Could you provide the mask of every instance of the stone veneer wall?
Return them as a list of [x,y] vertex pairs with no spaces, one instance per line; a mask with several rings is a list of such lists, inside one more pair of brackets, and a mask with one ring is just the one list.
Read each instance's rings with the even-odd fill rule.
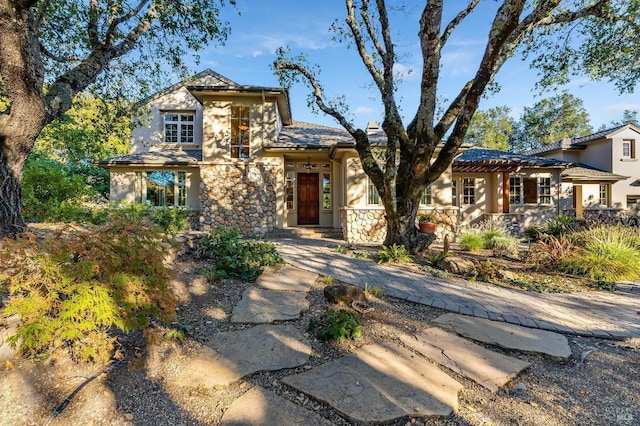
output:
[[[345,240],[351,243],[382,243],[386,236],[386,224],[385,211],[381,209],[359,209],[343,208],[341,211],[341,218],[343,233]],[[436,209],[432,210],[421,210],[417,213],[429,212],[437,215],[436,241],[440,242],[444,241],[444,237],[448,236],[449,241],[455,241],[458,225],[458,209]]]
[[201,166],[200,200],[201,206],[197,229],[208,231],[217,226],[236,227],[243,236],[252,236],[272,231],[277,225],[277,182],[283,180],[281,167],[274,165],[258,163],[251,164],[221,164]]

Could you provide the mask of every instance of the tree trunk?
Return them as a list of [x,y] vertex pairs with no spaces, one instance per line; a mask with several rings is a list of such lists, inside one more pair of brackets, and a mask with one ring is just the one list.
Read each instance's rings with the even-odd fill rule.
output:
[[14,236],[26,230],[26,224],[22,215],[21,202],[21,188],[22,172],[16,173],[15,170],[21,170],[26,158],[21,161],[21,165],[10,165],[4,148],[0,152],[0,239],[9,236]]
[[429,247],[436,238],[434,234],[423,234],[419,232],[416,223],[418,208],[419,204],[410,199],[404,199],[400,196],[397,201],[397,211],[391,206],[385,206],[387,223],[387,234],[384,243],[385,247],[395,244],[405,246],[412,254],[425,254]]

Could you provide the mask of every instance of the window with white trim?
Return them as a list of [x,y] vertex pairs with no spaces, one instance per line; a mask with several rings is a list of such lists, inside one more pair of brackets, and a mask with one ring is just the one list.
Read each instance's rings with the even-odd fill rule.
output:
[[322,173],[322,209],[327,210],[331,209],[331,178],[330,173]]
[[186,113],[168,112],[164,114],[164,142],[172,144],[195,144],[194,133],[195,114],[186,112]]
[[250,108],[246,106],[231,106],[231,135],[230,154],[231,158],[249,159],[250,155]]
[[601,206],[608,207],[609,205],[609,185],[607,184],[600,184],[599,187],[599,205]]
[[475,204],[476,200],[475,189],[475,178],[462,178],[462,188],[461,201],[463,205],[470,205]]
[[519,177],[510,177],[509,188],[509,201],[511,205],[518,204],[522,204],[522,198],[523,192],[522,179]]
[[432,197],[431,184],[429,184],[422,193],[420,201],[420,205],[431,205],[432,203]]
[[380,201],[378,192],[373,183],[368,176],[366,180],[367,184],[367,205],[379,205]]
[[295,171],[288,170],[286,173],[285,191],[286,201],[286,206],[287,210],[294,210],[294,193],[295,175]]
[[635,140],[631,139],[624,139],[622,142],[622,158],[625,159],[634,159],[636,158],[635,147]]
[[139,203],[144,203],[150,206],[157,207],[186,207],[187,203],[187,193],[186,172],[182,171],[178,171],[154,170],[156,171],[137,172],[134,186],[135,194],[135,201]]
[[552,204],[551,187],[551,177],[539,177],[538,180],[538,204]]

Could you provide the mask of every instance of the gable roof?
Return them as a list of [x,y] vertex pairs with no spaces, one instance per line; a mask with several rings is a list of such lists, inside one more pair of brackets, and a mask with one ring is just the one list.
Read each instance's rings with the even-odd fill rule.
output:
[[581,164],[576,165],[568,168],[560,173],[563,181],[579,181],[583,182],[590,181],[595,181],[599,182],[604,181],[620,181],[628,178],[628,177],[604,171]]
[[207,69],[174,84],[151,95],[138,102],[137,105],[143,105],[167,94],[175,91],[190,84],[198,82],[209,85],[238,85],[234,81],[208,68]]
[[611,138],[621,130],[631,129],[640,134],[640,129],[632,124],[628,123],[623,125],[617,126],[599,131],[586,136],[567,138],[560,140],[548,145],[530,150],[523,153],[526,155],[537,155],[565,149],[584,149],[585,146],[593,142]]
[[568,168],[570,164],[562,161],[515,153],[480,147],[472,147],[467,150],[456,157],[453,162],[452,171],[457,172],[512,172],[524,167],[529,168]]

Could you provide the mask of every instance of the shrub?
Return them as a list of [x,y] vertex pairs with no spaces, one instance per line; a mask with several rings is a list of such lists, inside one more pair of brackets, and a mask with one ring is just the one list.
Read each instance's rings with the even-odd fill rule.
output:
[[491,229],[481,232],[481,236],[483,244],[483,248],[488,249],[493,249],[496,243],[496,240],[501,239],[506,237],[507,235],[503,230],[497,228]]
[[405,246],[394,244],[391,246],[382,246],[377,255],[377,263],[410,263],[413,261]]
[[360,337],[362,334],[361,324],[352,312],[345,310],[340,310],[338,313],[330,309],[325,312],[327,318],[328,324],[318,332],[318,337],[324,340],[333,339],[339,342],[343,341],[345,339],[350,339],[354,340]]
[[480,234],[473,232],[465,232],[460,234],[460,247],[464,250],[472,251],[476,251],[481,250],[484,246],[484,242],[482,237]]
[[139,203],[118,203],[111,206],[110,211],[111,213],[123,215],[134,220],[148,220],[158,225],[163,232],[172,233],[183,231],[187,228],[187,217],[189,213],[187,209],[170,207],[162,208],[158,208]]
[[364,291],[365,293],[377,298],[382,298],[383,295],[383,291],[381,287],[377,285],[370,287],[369,284],[365,282],[364,287]]
[[474,265],[473,270],[469,278],[484,282],[493,282],[501,277],[501,272],[502,268],[500,265],[493,263],[489,260],[484,261],[474,261]]
[[126,331],[147,326],[152,315],[168,321],[175,313],[175,298],[168,286],[169,278],[163,262],[167,249],[160,240],[157,228],[139,221],[131,221],[115,215],[91,232],[60,233],[41,243],[35,238],[6,242],[5,250],[13,250],[12,256],[14,272],[9,280],[9,301],[6,307],[6,315],[16,314],[22,319],[16,334],[8,340],[22,355],[34,357],[45,356],[66,348],[75,359],[85,361],[108,360],[115,339],[109,335],[109,330],[115,328]]
[[625,280],[636,280],[640,278],[640,251],[617,243],[597,241],[588,244],[585,248],[569,258],[563,260],[559,265],[560,269],[565,272],[570,274],[584,276],[601,283],[613,283]]
[[499,257],[503,256],[506,257],[517,257],[518,253],[518,239],[512,236],[504,235],[505,236],[496,237],[492,239],[492,243],[490,248],[492,249],[494,256]]
[[528,257],[531,262],[535,263],[537,268],[554,268],[560,262],[576,253],[580,249],[566,235],[562,235],[558,238],[550,235],[542,235],[540,240],[533,244],[529,250]]
[[282,263],[282,259],[277,252],[274,244],[268,241],[253,239],[243,239],[236,228],[216,227],[207,238],[200,242],[199,252],[200,256],[214,260],[215,265],[203,271],[204,273],[216,279],[235,277],[248,281],[255,281],[262,273],[265,266],[273,266]]
[[576,219],[572,217],[560,215],[555,218],[555,219],[547,221],[541,231],[542,233],[556,237],[560,237],[563,235],[567,235],[572,233],[575,231],[577,223]]

